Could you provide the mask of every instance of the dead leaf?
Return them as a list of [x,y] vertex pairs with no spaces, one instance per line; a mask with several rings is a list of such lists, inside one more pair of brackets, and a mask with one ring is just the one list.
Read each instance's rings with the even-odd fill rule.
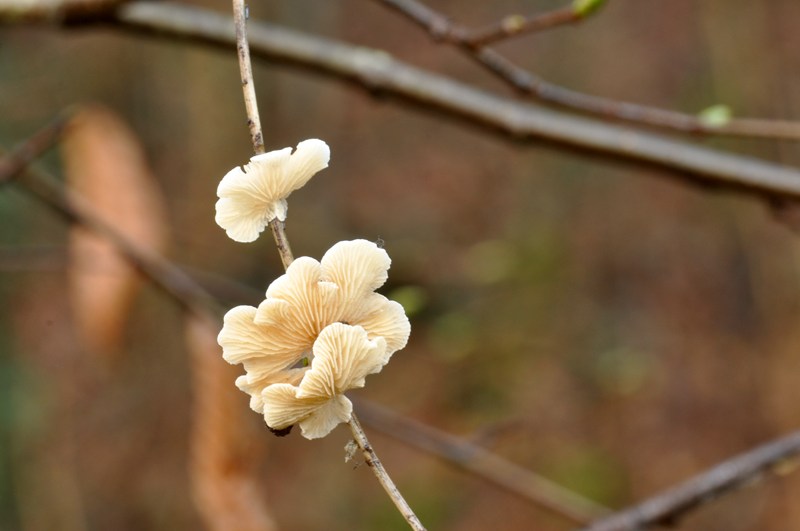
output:
[[187,313],[187,340],[192,368],[194,396],[193,403],[190,471],[194,501],[208,528],[213,531],[224,531],[234,529],[242,531],[270,531],[277,528],[266,504],[267,496],[257,478],[258,464],[263,457],[263,451],[251,443],[258,438],[251,421],[262,422],[249,408],[247,396],[235,387],[234,381],[239,372],[238,368],[228,365],[222,358],[222,353],[216,339],[221,324]]
[[[143,149],[135,134],[116,113],[102,106],[92,105],[78,110],[68,126],[61,149],[68,185],[86,200],[96,216],[141,247],[158,252],[163,249],[166,239],[165,207],[162,196],[147,162]],[[140,284],[138,275],[108,242],[83,228],[76,226],[70,232],[69,287],[76,325],[79,333],[88,348],[105,359],[112,353],[118,352],[123,337],[130,308]]]

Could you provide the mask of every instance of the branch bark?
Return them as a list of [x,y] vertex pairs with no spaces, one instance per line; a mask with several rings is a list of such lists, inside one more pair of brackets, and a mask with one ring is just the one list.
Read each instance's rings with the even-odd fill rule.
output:
[[[520,93],[548,103],[610,119],[629,122],[667,130],[704,135],[721,135],[800,140],[800,122],[743,118],[730,120],[723,125],[710,125],[694,115],[606,98],[576,91],[551,83],[514,63],[494,50],[484,46],[490,41],[513,35],[514,31],[504,32],[502,26],[488,29],[476,32],[454,23],[447,17],[416,0],[378,0],[384,5],[398,12],[428,32],[434,40],[453,44],[472,59]],[[508,17],[513,23],[524,29],[527,22],[533,30],[539,25],[560,24],[581,21],[584,17],[569,7],[562,10],[531,19]]]
[[[59,117],[0,159],[0,184],[16,181],[69,222],[78,223],[109,241],[130,264],[187,310],[196,314],[203,315],[217,306],[209,294],[178,267],[145,249],[141,248],[98,218],[82,198],[72,193],[46,174],[28,167],[35,158],[41,155],[56,143],[65,126],[65,117]],[[0,149],[0,156],[4,155]]]
[[785,437],[763,445],[715,466],[679,485],[627,509],[603,519],[596,523],[585,528],[584,531],[635,531],[658,525],[672,525],[688,513],[713,500],[736,489],[749,484],[754,480],[769,473],[781,473],[783,465],[800,455],[800,430]]
[[[405,64],[382,51],[349,45],[260,22],[251,24],[249,34],[251,53],[255,57],[303,68],[324,75],[353,83],[373,93],[391,97],[478,126],[482,130],[527,143],[546,143],[557,147],[661,169],[703,185],[736,190],[769,198],[800,199],[800,171],[761,160],[694,145],[625,127],[545,109],[476,89],[450,79]],[[232,18],[200,8],[174,4],[133,1],[122,6],[109,18],[104,17],[97,20],[123,30],[231,49],[235,46]],[[7,14],[0,10],[0,19],[9,22]]]
[[526,34],[538,32],[569,24],[580,22],[584,17],[575,10],[573,6],[568,6],[532,16],[511,15],[489,25],[466,32],[461,40],[474,47],[484,46],[499,41]]
[[506,460],[479,446],[416,421],[402,416],[378,405],[361,400],[355,403],[363,422],[375,430],[412,447],[435,456],[468,472],[472,473],[521,498],[566,519],[575,524],[586,524],[609,513],[608,509]]
[[247,9],[244,0],[233,0],[233,16],[236,39],[236,46],[248,127],[250,132],[254,153],[257,155],[265,153],[265,148],[262,128],[258,109],[247,35]]

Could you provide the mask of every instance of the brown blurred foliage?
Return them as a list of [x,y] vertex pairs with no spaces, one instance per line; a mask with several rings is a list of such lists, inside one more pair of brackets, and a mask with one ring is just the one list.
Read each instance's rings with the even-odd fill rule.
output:
[[[337,240],[381,237],[394,262],[385,293],[415,307],[410,345],[359,394],[452,433],[475,439],[498,453],[608,506],[621,507],[673,484],[733,454],[798,427],[800,395],[800,249],[796,238],[753,200],[690,188],[666,174],[563,153],[546,146],[519,147],[433,115],[383,102],[353,88],[263,62],[254,73],[269,150],[314,137],[325,139],[332,148],[331,166],[291,197],[287,229],[295,254],[318,257]],[[103,375],[75,333],[80,317],[70,306],[62,251],[69,237],[60,221],[13,187],[0,188],[0,246],[35,260],[38,267],[6,269],[0,277],[0,427],[0,527],[14,529],[198,529],[204,520],[194,500],[233,512],[246,495],[265,500],[281,530],[406,528],[365,467],[343,464],[344,428],[321,441],[272,437],[232,384],[237,371],[211,359],[211,331],[185,345],[184,317],[172,302],[148,287],[133,302],[120,340],[124,353],[111,376]],[[0,138],[8,146],[69,104],[97,100],[121,115],[141,140],[167,205],[155,229],[175,235],[171,258],[190,267],[228,304],[258,304],[268,283],[280,273],[280,263],[268,238],[248,246],[230,242],[212,220],[216,186],[223,173],[250,156],[235,53],[97,30],[66,32],[3,27],[0,31],[0,101],[5,102]],[[587,23],[499,45],[503,52],[551,80],[592,93],[692,112],[723,102],[742,115],[797,119],[800,106],[800,6],[795,0],[615,1]],[[371,441],[420,518],[432,529],[567,529],[566,523],[381,435]],[[453,50],[436,47],[418,29],[368,1],[252,3],[250,16],[389,51],[399,58],[497,92],[506,89]],[[770,480],[710,504],[685,521],[681,529],[781,531],[800,528],[800,474]],[[562,2],[505,0],[494,2],[438,2],[436,7],[469,24],[558,7]],[[798,146],[764,141],[707,139],[706,144],[798,165]],[[233,448],[199,469],[189,433],[204,429]],[[237,484],[226,472],[247,467],[263,482],[264,496]],[[202,379],[189,368],[203,358],[216,378]],[[116,169],[97,178],[114,184],[119,164],[112,160],[99,164]],[[60,176],[66,172],[56,160],[42,162]],[[243,424],[225,421],[227,412],[244,415]],[[94,150],[113,140],[101,130]],[[231,393],[212,400],[227,380]]]
[[253,443],[259,432],[253,429],[255,415],[242,406],[238,389],[230,384],[239,373],[222,360],[216,339],[220,324],[195,316],[188,316],[186,328],[187,343],[193,368],[195,393],[192,414],[194,421],[191,443],[191,476],[194,501],[209,529],[219,531],[234,529],[245,531],[269,531],[277,528],[268,510],[270,502],[257,477],[258,463],[264,460]]
[[[110,109],[95,105],[80,108],[71,119],[60,146],[67,185],[86,200],[99,219],[142,248],[156,253],[164,251],[167,228],[163,200],[138,139],[120,117]],[[70,294],[76,328],[87,347],[101,358],[117,351],[125,331],[128,313],[140,282],[136,272],[108,241],[80,226],[72,226],[70,230],[70,265],[68,270]]]

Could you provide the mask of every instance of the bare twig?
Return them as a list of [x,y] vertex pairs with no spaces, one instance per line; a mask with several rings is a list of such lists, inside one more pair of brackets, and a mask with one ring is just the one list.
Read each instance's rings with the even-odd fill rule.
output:
[[[247,27],[248,9],[243,0],[233,0],[233,16],[238,60],[240,69],[241,81],[248,125],[254,152],[256,155],[265,153],[265,147],[260,117],[258,110],[250,53],[250,48],[247,38]],[[273,235],[284,269],[294,260],[285,231],[285,223],[275,218],[268,223]]]
[[[711,125],[693,115],[595,96],[571,90],[546,81],[527,70],[518,66],[500,54],[484,45],[514,33],[515,22],[525,27],[524,23],[513,17],[505,20],[508,27],[504,30],[502,21],[497,25],[481,30],[471,30],[451,22],[449,18],[416,0],[377,0],[383,4],[395,10],[426,30],[436,40],[456,45],[466,54],[519,92],[536,98],[541,101],[607,118],[631,122],[659,128],[694,134],[791,139],[800,141],[800,123],[787,121],[752,119],[732,119],[724,125]],[[523,19],[535,29],[536,25],[559,24],[581,20],[569,7],[546,16],[538,23],[535,18]],[[574,18],[570,21],[569,12],[573,12]]]
[[[800,199],[800,171],[755,159],[676,141],[614,125],[543,109],[478,90],[446,78],[407,65],[382,52],[308,35],[261,22],[249,24],[249,40],[253,56],[290,64],[358,84],[384,96],[394,96],[402,100],[476,125],[487,131],[531,143],[545,141],[556,146],[595,154],[610,158],[652,166],[687,177],[704,186],[720,186],[765,196]],[[165,38],[189,40],[230,49],[236,44],[231,18],[203,9],[184,5],[135,1],[124,5],[117,10],[111,23],[122,29],[141,32]]]
[[463,37],[462,41],[474,47],[486,46],[491,43],[530,33],[538,32],[581,21],[584,17],[571,6],[527,17],[516,15],[507,16],[497,22],[484,27],[471,30]]
[[[236,41],[246,110],[255,154],[259,154],[265,152],[257,104],[246,31],[246,16],[247,10],[243,0],[233,0],[233,16],[236,29]],[[370,468],[389,497],[413,530],[421,531],[425,529],[389,476],[371,445],[354,412],[348,424],[355,440]],[[283,221],[275,219],[269,222],[284,268],[287,270],[293,259]]]
[[108,16],[122,3],[129,0],[44,0],[32,1],[10,0],[0,0],[0,13],[4,18],[17,23],[30,22],[51,22],[61,24],[79,24],[88,20],[93,21]]
[[145,249],[141,248],[95,216],[89,206],[79,197],[69,192],[47,175],[28,166],[36,154],[40,155],[56,141],[64,126],[63,118],[59,118],[32,136],[13,150],[0,161],[0,184],[12,181],[18,182],[55,211],[71,222],[79,223],[111,242],[126,260],[157,286],[169,294],[186,309],[198,313],[203,313],[214,306],[211,297],[185,273],[174,265]]
[[355,441],[359,447],[368,465],[374,472],[384,489],[389,495],[397,508],[401,513],[409,524],[411,528],[417,531],[424,531],[425,529],[410,507],[406,502],[383,467],[381,462],[375,453],[364,432],[355,414],[353,412],[349,425]]
[[60,114],[48,124],[43,127],[0,159],[0,183],[8,183],[25,172],[30,164],[52,148],[59,142],[70,117],[68,111]]
[[[478,90],[452,80],[404,64],[384,52],[312,36],[261,22],[249,24],[251,52],[254,56],[298,66],[312,71],[352,82],[384,96],[390,96],[473,124],[489,132],[528,142],[546,142],[555,146],[663,169],[673,174],[687,177],[704,186],[722,187],[769,197],[800,198],[800,171],[760,160],[693,145],[614,125],[543,109]],[[236,44],[231,18],[201,8],[161,2],[134,1],[120,7],[108,23],[122,29],[172,39],[182,39],[230,49]],[[0,8],[0,21],[10,22],[7,14]]]
[[800,430],[787,436],[763,445],[715,466],[683,483],[632,507],[603,519],[596,523],[585,528],[585,531],[628,531],[641,530],[651,526],[673,524],[691,511],[721,496],[750,483],[754,480],[769,473],[781,473],[791,460],[800,456]]
[[533,503],[576,524],[586,524],[609,513],[607,509],[544,478],[506,460],[479,446],[416,421],[402,416],[378,405],[359,400],[356,404],[356,408],[365,423],[375,430],[415,448],[436,456],[445,461],[476,475],[525,500]]
[[269,222],[270,229],[271,229],[277,250],[281,259],[282,264],[285,270],[293,261],[293,254],[285,230],[285,222],[275,218]]
[[247,39],[247,9],[244,0],[233,0],[233,16],[236,38],[236,46],[241,78],[241,82],[249,130],[254,151],[256,155],[265,153],[265,149],[262,129],[258,109],[250,55],[250,50]]
[[777,139],[800,140],[800,122],[744,118],[732,119],[723,125],[710,125],[693,115],[600,97],[575,91],[553,84],[518,66],[490,48],[482,48],[474,51],[472,57],[485,67],[509,83],[520,92],[534,96],[541,100],[599,116],[682,132],[703,135],[720,135]]

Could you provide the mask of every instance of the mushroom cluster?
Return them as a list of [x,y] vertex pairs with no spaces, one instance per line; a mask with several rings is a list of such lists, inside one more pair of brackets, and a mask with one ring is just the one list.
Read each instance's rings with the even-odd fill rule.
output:
[[395,352],[405,346],[410,332],[410,324],[402,306],[375,292],[386,280],[391,261],[387,252],[368,240],[340,241],[327,251],[320,262],[308,257],[297,258],[282,276],[273,281],[266,293],[266,298],[258,307],[238,306],[226,313],[223,328],[218,338],[226,362],[243,364],[246,374],[237,379],[236,385],[251,396],[250,408],[263,414],[268,426],[274,430],[282,430],[297,423],[307,439],[325,436],[339,423],[349,421],[353,404],[342,394],[347,390],[363,386],[366,375],[379,372]]
[[[386,251],[369,240],[340,241],[329,249],[319,262],[309,257],[298,258],[268,288],[265,299],[258,307],[238,306],[227,312],[218,340],[226,362],[243,365],[245,373],[236,380],[236,385],[251,396],[250,407],[263,415],[269,428],[279,434],[285,434],[295,424],[299,425],[303,436],[310,439],[326,436],[336,425],[351,420],[352,404],[344,394],[348,390],[365,386],[365,376],[379,372],[395,352],[405,346],[410,332],[410,324],[402,306],[375,292],[387,279],[391,261]],[[310,139],[299,143],[294,153],[287,148],[252,157],[250,163],[227,172],[219,185],[215,220],[235,242],[254,241],[273,219],[285,220],[287,209],[286,196],[303,186],[314,174],[329,165],[330,151],[325,141]]]

